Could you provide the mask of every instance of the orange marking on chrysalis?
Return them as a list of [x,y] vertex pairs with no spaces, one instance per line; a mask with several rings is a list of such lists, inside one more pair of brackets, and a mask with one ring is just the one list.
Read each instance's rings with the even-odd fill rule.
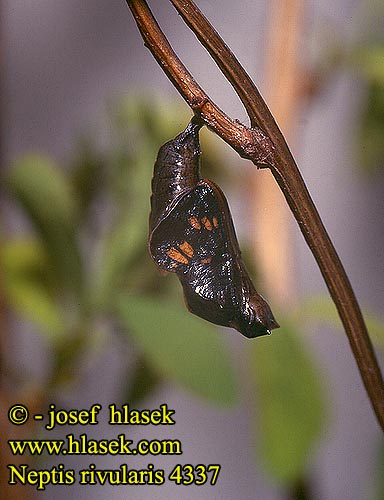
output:
[[186,241],[185,242],[179,245],[179,247],[188,257],[192,257],[194,253],[194,251],[190,244]]
[[216,229],[219,225],[218,220],[218,219],[214,216],[212,219],[213,224]]
[[201,260],[202,265],[203,264],[207,264],[211,263],[212,259],[211,255],[210,257],[209,255],[208,257]]
[[210,231],[212,230],[212,225],[208,218],[207,217],[203,217],[201,220],[205,228]]
[[184,264],[188,264],[188,259],[184,256],[177,250],[173,247],[170,247],[172,248],[165,253],[172,259],[180,263]]
[[192,216],[189,220],[190,225],[195,229],[201,229],[201,225],[196,217]]

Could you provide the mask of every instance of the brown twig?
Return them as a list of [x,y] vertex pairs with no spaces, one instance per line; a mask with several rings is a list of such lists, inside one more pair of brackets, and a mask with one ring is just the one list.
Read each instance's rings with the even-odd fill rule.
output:
[[251,159],[254,163],[267,166],[268,162],[273,161],[274,150],[273,145],[269,138],[259,129],[247,127],[229,117],[215,104],[198,84],[177,56],[162,32],[145,1],[137,0],[126,0],[134,16],[145,43],[163,70],[190,107],[199,114],[209,128],[215,132],[244,158]]
[[366,389],[379,422],[384,431],[384,387],[382,377],[360,309],[345,271],[317,211],[286,142],[261,96],[250,78],[221,38],[191,0],[170,0],[188,25],[214,59],[243,102],[251,121],[252,127],[248,128],[233,120],[220,110],[197,83],[174,52],[161,30],[144,0],[126,0],[132,12],[145,43],[176,88],[192,109],[202,118],[209,128],[217,134],[243,157],[249,159],[258,166],[265,165],[269,166],[291,209],[308,245],[318,264],[338,311],[346,332]]

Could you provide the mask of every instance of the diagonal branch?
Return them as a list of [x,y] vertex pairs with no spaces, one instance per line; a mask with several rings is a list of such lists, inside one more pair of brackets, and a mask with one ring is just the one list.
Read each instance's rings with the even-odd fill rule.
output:
[[226,142],[244,158],[249,159],[259,165],[265,165],[273,162],[274,150],[272,142],[260,128],[249,128],[227,116],[209,97],[194,79],[175,53],[162,32],[145,1],[137,0],[126,0],[132,12],[145,43],[163,70],[190,107],[204,120],[205,124]]
[[264,130],[268,130],[271,121],[275,122],[256,86],[230,49],[225,43],[215,29],[192,2],[186,2],[178,0],[170,0],[183,19],[212,57],[235,90],[244,106],[251,121],[251,127],[258,125]]
[[257,165],[265,165],[269,166],[288,203],[308,245],[316,260],[341,318],[363,381],[380,425],[384,430],[384,387],[381,374],[361,312],[350,283],[340,260],[323,224],[290,151],[268,108],[250,78],[221,38],[191,0],[171,0],[187,24],[210,53],[244,104],[253,126],[249,128],[231,119],[214,103],[197,83],[176,55],[161,30],[144,0],[126,0],[134,16],[145,43],[176,88],[192,109],[202,118],[209,128],[235,149],[241,156],[250,160]]
[[212,57],[239,97],[245,108],[250,119],[251,127],[259,126],[264,131],[274,144],[280,144],[281,149],[284,150],[286,155],[291,156],[287,144],[272,115],[266,103],[262,97],[255,84],[224,41],[194,3],[190,0],[170,0],[188,26],[195,34],[198,39],[207,50]]

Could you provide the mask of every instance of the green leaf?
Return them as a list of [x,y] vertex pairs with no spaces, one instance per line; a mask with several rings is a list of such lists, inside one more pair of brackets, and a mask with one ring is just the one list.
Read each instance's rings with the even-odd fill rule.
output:
[[16,241],[3,242],[0,252],[0,266],[2,270],[3,286],[3,291],[6,299],[13,308],[27,319],[37,325],[48,340],[55,341],[65,336],[65,325],[62,313],[47,285],[45,275],[47,270],[46,255],[42,247],[34,240],[18,240]]
[[380,83],[374,82],[369,82],[367,89],[366,99],[362,110],[360,124],[360,162],[361,166],[372,173],[377,172],[383,168],[384,150],[383,140],[384,126],[384,81]]
[[363,47],[358,47],[351,55],[351,60],[363,74],[367,80],[376,82],[384,86],[384,44],[377,43],[373,43]]
[[98,308],[104,308],[114,301],[120,284],[127,280],[128,276],[131,276],[130,268],[132,265],[138,252],[146,252],[146,233],[147,223],[143,228],[143,221],[139,218],[134,217],[132,213],[122,215],[121,219],[111,231],[107,233],[102,241],[102,250],[101,263],[98,267],[95,283],[95,303]]
[[130,375],[130,379],[128,385],[128,390],[125,395],[124,402],[129,402],[130,406],[136,407],[158,387],[161,382],[161,379],[155,371],[143,359],[139,359],[136,366],[134,373]]
[[23,279],[43,283],[49,286],[49,264],[47,260],[47,256],[42,246],[38,240],[33,238],[17,238],[0,242],[0,256],[1,268],[6,281]]
[[77,149],[70,171],[70,181],[77,204],[77,212],[76,214],[77,220],[84,220],[89,213],[91,205],[97,197],[103,190],[105,186],[105,161],[101,153],[96,151],[91,141],[81,137],[78,143]]
[[143,93],[139,94],[136,93],[120,98],[111,105],[110,112],[114,127],[114,133],[118,135],[123,139],[132,139],[132,134],[135,135],[135,144],[139,144],[139,150],[149,140],[153,143],[161,144],[165,141],[170,139],[175,135],[180,132],[181,123],[186,124],[191,115],[187,110],[185,106],[181,106],[160,96],[156,96]]
[[65,285],[72,290],[80,290],[82,270],[80,254],[76,240],[76,203],[68,181],[61,171],[48,159],[37,155],[29,155],[17,161],[9,172],[8,184],[17,201],[21,204],[30,220],[38,231],[54,269],[57,274],[58,282]]
[[[314,321],[324,324],[328,324],[336,328],[341,331],[344,331],[342,324],[335,306],[332,300],[326,296],[321,295],[310,298],[303,303],[301,307],[300,314],[302,317],[302,321]],[[384,320],[365,308],[362,309],[362,310],[368,331],[373,343],[379,348],[384,349]]]
[[[147,252],[148,222],[150,207],[150,183],[153,159],[148,157],[147,152],[143,151],[140,160],[134,161],[135,165],[134,173],[128,175],[130,166],[122,164],[120,168],[122,172],[118,175],[115,184],[116,188],[112,189],[112,196],[116,206],[116,214],[101,242],[101,256],[98,274],[95,278],[96,301],[102,306],[114,299],[118,287],[121,282],[126,280],[131,271],[131,267],[137,259],[137,255],[143,252]],[[119,186],[123,186],[122,193],[118,194]]]
[[148,362],[158,373],[181,384],[201,396],[217,403],[227,405],[233,403],[235,398],[235,383],[233,370],[226,351],[216,329],[207,323],[173,304],[168,302],[147,298],[141,298],[125,295],[119,299],[117,310],[121,323],[126,333],[134,339],[142,351]]
[[384,476],[383,472],[384,468],[384,443],[380,442],[379,444],[377,460],[377,468],[374,480],[375,493],[374,494],[374,500],[384,500]]
[[[109,174],[111,195],[114,206],[115,217],[102,241],[100,273],[95,279],[96,302],[103,306],[113,300],[121,283],[126,282],[129,274],[131,283],[132,266],[137,266],[137,261],[143,253],[147,253],[148,223],[150,208],[151,182],[152,174],[158,148],[165,139],[160,140],[159,135],[163,135],[170,128],[169,111],[161,114],[158,103],[152,108],[148,102],[141,99],[130,99],[123,100],[114,115],[117,131],[116,136],[123,135],[117,150],[111,157],[109,162],[110,166]],[[173,123],[173,136],[178,132]],[[172,134],[165,138],[171,138]]]
[[20,281],[8,285],[7,292],[11,305],[23,315],[27,319],[39,327],[47,340],[54,343],[65,336],[66,332],[65,327],[60,310],[57,305],[47,293],[44,289],[33,284]]
[[284,326],[270,337],[263,337],[250,345],[250,357],[252,376],[257,396],[257,405],[259,412],[257,435],[266,469],[281,482],[291,483],[304,474],[311,452],[323,426],[325,409],[322,390],[319,383],[319,376],[309,355],[292,327],[283,322]]

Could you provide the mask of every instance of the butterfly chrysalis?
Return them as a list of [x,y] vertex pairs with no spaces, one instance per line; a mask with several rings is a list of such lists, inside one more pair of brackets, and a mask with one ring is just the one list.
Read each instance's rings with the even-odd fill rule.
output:
[[200,155],[199,132],[202,124],[197,118],[193,118],[183,132],[160,148],[155,165],[152,183],[151,210],[149,224],[149,251],[154,261],[161,270],[176,273],[183,288],[186,305],[191,312],[215,324],[232,327],[249,338],[268,334],[278,326],[268,304],[256,291],[243,262],[227,201],[221,189],[209,179],[200,178]]

